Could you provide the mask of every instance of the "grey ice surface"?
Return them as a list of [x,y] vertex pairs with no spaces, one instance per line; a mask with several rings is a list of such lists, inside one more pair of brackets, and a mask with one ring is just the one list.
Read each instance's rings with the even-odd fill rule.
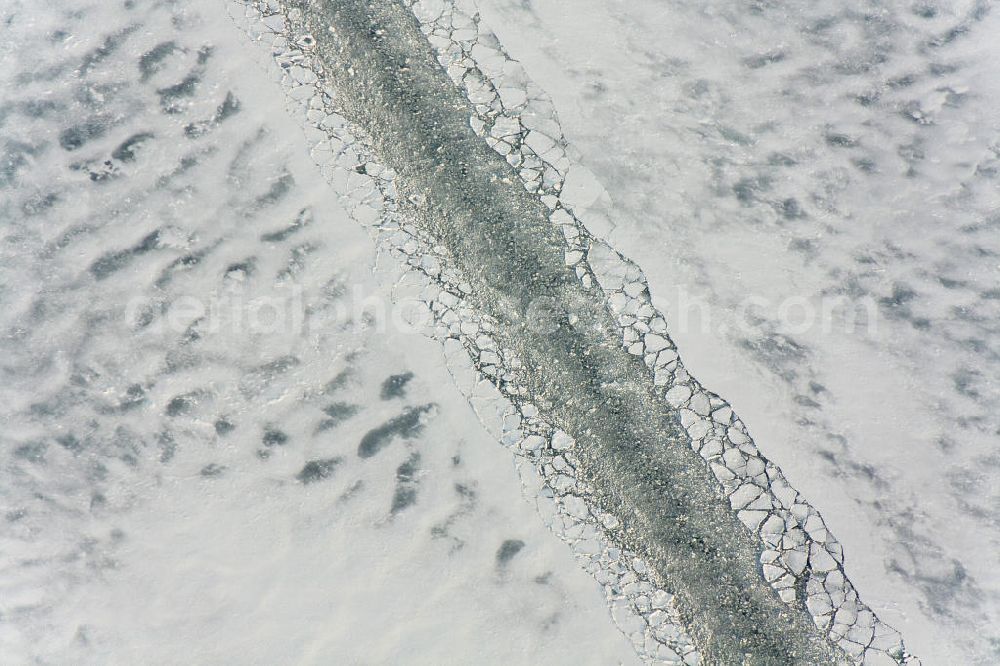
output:
[[[896,633],[877,620],[844,577],[842,552],[819,516],[756,449],[727,404],[700,387],[680,365],[661,318],[649,304],[641,271],[592,237],[573,215],[575,170],[564,180],[567,163],[558,124],[520,69],[480,27],[474,8],[431,2],[412,5],[421,31],[430,38],[433,54],[416,29],[413,16],[394,3],[330,5],[231,4],[231,15],[286,70],[281,78],[297,115],[305,119],[315,143],[312,153],[332,182],[355,180],[356,217],[377,221],[386,248],[418,272],[416,285],[437,316],[436,336],[471,355],[482,384],[508,396],[495,400],[507,442],[534,466],[561,515],[563,535],[604,585],[611,601],[624,594],[641,619],[622,627],[646,658],[697,660],[699,653],[684,650],[690,639],[659,635],[665,625],[693,635],[707,661],[831,661],[839,658],[817,652],[825,636],[852,658],[869,663],[907,659]],[[610,550],[634,547],[652,563],[630,571],[674,591],[674,618],[663,626],[662,612],[650,609],[647,594],[622,580]],[[580,527],[619,547],[595,551],[579,533]],[[765,609],[775,592],[755,592],[763,577],[788,607]],[[468,98],[457,98],[429,56],[435,57]],[[628,356],[642,356],[654,375],[631,374],[638,367]],[[759,537],[763,551],[741,543],[746,529]],[[504,161],[486,151],[470,134],[470,126]],[[583,440],[552,430],[554,420]],[[561,230],[566,243],[554,240],[549,223]],[[794,623],[803,610],[813,617],[803,626]],[[352,160],[368,179],[348,172]],[[621,330],[602,322],[613,313]],[[703,458],[684,458],[688,445]],[[763,564],[763,575],[745,573]]]

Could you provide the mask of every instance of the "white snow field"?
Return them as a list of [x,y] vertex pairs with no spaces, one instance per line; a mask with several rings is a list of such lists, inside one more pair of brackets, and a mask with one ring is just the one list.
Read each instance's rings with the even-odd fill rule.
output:
[[653,0],[478,0],[482,20],[550,97],[573,155],[602,187],[589,188],[584,220],[606,220],[608,241],[644,268],[654,304],[667,316],[669,330],[693,375],[733,404],[763,451],[781,466],[794,486],[816,505],[845,548],[847,573],[879,617],[901,631],[910,650],[931,664],[995,664],[1000,658],[1000,312],[1000,191],[997,186],[1000,15],[987,3],[837,2],[831,3]]

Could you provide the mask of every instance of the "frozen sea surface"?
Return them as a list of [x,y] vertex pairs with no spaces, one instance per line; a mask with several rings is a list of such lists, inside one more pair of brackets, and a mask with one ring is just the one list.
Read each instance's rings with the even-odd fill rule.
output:
[[[995,17],[986,5],[827,5],[497,0],[392,2],[66,2],[4,6],[0,173],[3,443],[0,449],[0,663],[468,663],[601,663],[721,661],[745,649],[753,663],[831,663],[821,653],[877,664],[907,660],[889,623],[925,663],[995,663],[1000,621],[997,313],[997,252]],[[742,613],[749,630],[714,631]],[[833,304],[830,321],[796,320]],[[644,269],[618,257],[601,236]]]

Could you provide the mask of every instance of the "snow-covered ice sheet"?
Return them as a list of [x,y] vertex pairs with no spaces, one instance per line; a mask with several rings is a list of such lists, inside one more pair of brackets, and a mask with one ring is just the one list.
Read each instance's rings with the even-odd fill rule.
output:
[[603,593],[524,501],[512,459],[483,429],[445,370],[439,346],[417,332],[399,332],[390,301],[391,281],[378,271],[370,237],[347,215],[308,157],[307,144],[220,3],[11,3],[4,6],[2,253],[2,446],[0,450],[0,664],[273,663],[525,663],[536,660],[632,664],[635,652],[607,617]]

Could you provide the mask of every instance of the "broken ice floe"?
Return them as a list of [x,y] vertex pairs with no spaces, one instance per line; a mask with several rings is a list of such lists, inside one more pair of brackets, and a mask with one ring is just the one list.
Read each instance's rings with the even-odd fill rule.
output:
[[[566,240],[566,260],[588,290],[598,285],[619,325],[625,350],[643,359],[666,402],[676,411],[690,441],[722,486],[738,519],[762,541],[761,572],[785,603],[806,606],[820,630],[860,664],[912,662],[897,632],[879,621],[844,576],[843,552],[818,515],[786,481],[778,468],[762,456],[727,402],[703,388],[684,370],[662,315],[653,308],[642,271],[589,232],[578,216],[581,211],[565,186],[571,163],[551,102],[533,86],[521,68],[482,27],[472,2],[408,2],[450,78],[463,88],[475,112],[469,121],[473,129],[517,171],[525,188],[547,205]],[[414,271],[400,280],[397,297],[419,299],[434,313],[432,334],[443,342],[451,371],[488,428],[517,455],[527,494],[535,499],[546,522],[571,545],[586,567],[605,588],[614,618],[645,659],[693,663],[700,659],[667,592],[656,588],[641,560],[615,546],[616,519],[588,504],[586,484],[574,476],[573,439],[548,425],[529,402],[518,359],[500,347],[493,333],[496,325],[467,302],[469,288],[433,238],[398,215],[393,171],[381,167],[365,145],[364,133],[338,113],[334,90],[324,84],[323,66],[309,54],[317,38],[297,29],[297,11],[272,2],[230,2],[230,14],[251,37],[263,43],[276,63],[292,112],[304,122],[313,157],[355,218],[373,231],[380,248]]]

